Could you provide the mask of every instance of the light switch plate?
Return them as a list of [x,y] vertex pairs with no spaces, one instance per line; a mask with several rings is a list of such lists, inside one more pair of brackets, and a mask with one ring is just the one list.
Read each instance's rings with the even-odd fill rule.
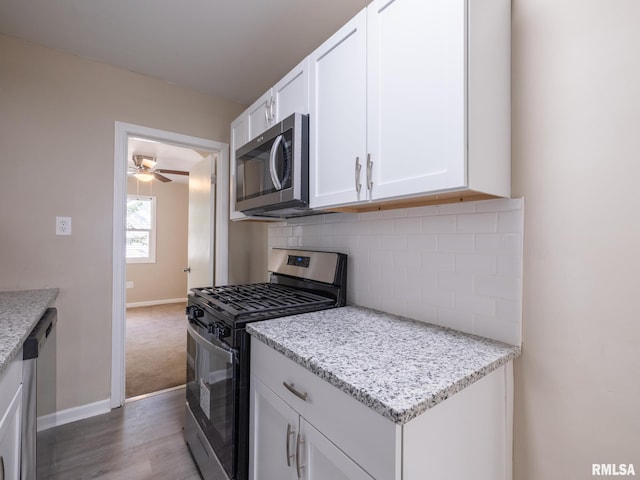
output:
[[72,227],[71,217],[56,217],[56,235],[71,235],[71,225]]

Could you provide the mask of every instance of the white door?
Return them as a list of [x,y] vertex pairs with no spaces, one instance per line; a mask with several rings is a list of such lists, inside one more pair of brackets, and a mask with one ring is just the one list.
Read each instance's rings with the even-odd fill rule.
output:
[[302,419],[300,423],[303,452],[299,460],[301,467],[302,479],[309,480],[375,480],[309,423]]
[[[352,202],[365,198],[366,187],[364,177],[366,166],[366,19],[366,10],[363,10],[310,55],[310,207],[320,207]],[[363,165],[358,176],[357,164]],[[358,194],[358,185],[362,186]]]
[[294,113],[309,114],[309,61],[306,57],[305,59],[280,80],[272,89],[273,95],[274,122],[278,122]]
[[251,404],[250,411],[250,433],[249,480],[294,480],[298,478],[296,471],[296,443],[298,435],[299,415],[256,377],[252,375],[250,385]]
[[[371,154],[373,184],[371,198],[376,199],[466,186],[465,97],[465,0],[376,0],[367,8],[368,16],[368,150]],[[419,55],[404,53],[419,51]]]
[[269,91],[264,94],[248,108],[248,140],[252,140],[261,133],[263,133],[272,123],[272,117],[273,113],[271,88]]
[[196,287],[206,287],[214,284],[214,206],[215,194],[214,169],[214,155],[212,154],[195,165],[189,172],[188,266],[188,289]]

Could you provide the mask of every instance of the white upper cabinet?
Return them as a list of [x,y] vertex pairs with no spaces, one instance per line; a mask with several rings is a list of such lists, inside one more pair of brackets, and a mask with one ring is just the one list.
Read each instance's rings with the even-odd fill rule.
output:
[[272,94],[271,99],[271,112],[274,124],[281,121],[294,113],[298,113],[309,114],[309,59],[307,57],[274,86],[271,90]]
[[365,199],[364,179],[367,149],[366,112],[367,105],[366,90],[367,73],[366,56],[366,9],[361,12],[310,55],[310,175],[309,182],[311,207],[346,203]]
[[485,195],[510,196],[510,2],[504,0],[376,0],[311,55],[310,106],[311,116],[310,187],[312,207],[346,206],[359,202],[417,197],[450,192],[470,191]]
[[[256,137],[275,124],[292,114],[297,112],[305,114],[309,113],[308,57],[295,67],[273,87],[264,94],[247,109],[248,121],[248,141]],[[238,147],[243,146],[239,143]]]
[[[271,89],[264,94],[248,108],[248,126],[249,140],[254,138],[272,125],[272,100]],[[238,145],[239,147],[243,145]]]

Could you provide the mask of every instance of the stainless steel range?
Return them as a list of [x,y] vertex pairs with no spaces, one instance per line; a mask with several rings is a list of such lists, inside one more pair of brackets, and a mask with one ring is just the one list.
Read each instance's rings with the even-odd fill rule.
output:
[[250,337],[244,326],[250,322],[343,306],[346,304],[347,256],[341,253],[280,249],[272,249],[269,260],[270,282],[264,283],[191,289],[186,312],[188,323],[187,348],[187,403],[184,434],[186,441],[204,479],[246,480],[248,476],[249,394]]

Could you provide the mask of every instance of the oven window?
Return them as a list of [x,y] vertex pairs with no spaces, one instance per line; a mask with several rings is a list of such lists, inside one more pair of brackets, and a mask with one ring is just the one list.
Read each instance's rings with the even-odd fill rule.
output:
[[203,337],[193,334],[189,331],[187,342],[187,401],[190,408],[204,432],[219,460],[227,472],[231,472],[233,461],[233,438],[235,399],[235,391],[234,372],[237,362],[235,353],[212,343],[205,341]]

